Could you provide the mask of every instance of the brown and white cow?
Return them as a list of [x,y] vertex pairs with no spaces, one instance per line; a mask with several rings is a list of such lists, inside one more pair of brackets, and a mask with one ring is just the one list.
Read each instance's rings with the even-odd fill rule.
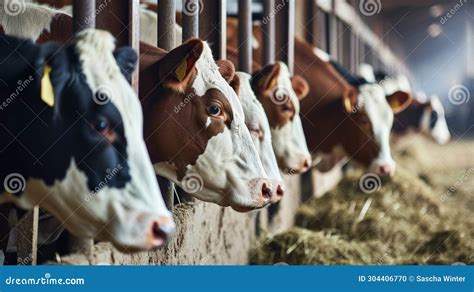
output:
[[[269,203],[272,192],[272,185],[262,165],[249,131],[246,126],[242,106],[235,92],[221,74],[228,74],[220,71],[213,58],[209,45],[198,39],[193,39],[169,52],[143,43],[140,48],[140,67],[141,71],[140,86],[140,96],[144,110],[145,122],[144,131],[149,151],[155,166],[157,173],[172,180],[185,190],[200,200],[211,202],[224,206],[229,206],[238,211],[247,211],[263,207]],[[163,136],[168,137],[167,143],[163,143]]]
[[276,188],[272,195],[272,203],[279,202],[284,194],[283,180],[278,165],[275,153],[272,146],[272,137],[270,125],[262,105],[258,100],[252,89],[251,82],[252,75],[242,72],[236,72],[235,77],[231,80],[232,86],[237,92],[241,102],[245,116],[245,122],[252,136],[253,142],[256,147],[264,168],[266,172]]

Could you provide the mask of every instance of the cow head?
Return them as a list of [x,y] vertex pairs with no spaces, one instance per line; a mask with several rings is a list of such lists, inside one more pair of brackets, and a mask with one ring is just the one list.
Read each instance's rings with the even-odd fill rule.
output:
[[349,156],[353,158],[364,166],[369,168],[370,171],[382,176],[390,175],[391,177],[395,172],[395,163],[391,155],[390,140],[390,132],[393,124],[394,114],[406,107],[411,101],[411,97],[406,93],[399,91],[386,96],[384,91],[380,85],[376,84],[367,83],[358,86],[358,98],[354,104],[349,100],[345,99],[343,103],[349,119],[350,128],[347,132],[348,136],[344,140],[343,145]]
[[278,62],[274,64],[267,65],[261,70],[255,73],[252,78],[252,88],[263,107],[268,118],[272,133],[272,141],[274,150],[281,169],[289,173],[299,173],[304,172],[310,167],[311,161],[311,157],[306,142],[302,126],[300,115],[300,100],[306,96],[308,92],[308,84],[300,77],[291,77],[287,66],[283,62]]
[[241,101],[245,117],[245,122],[251,134],[253,142],[256,147],[265,170],[275,186],[272,195],[272,202],[275,203],[282,199],[284,192],[283,182],[272,145],[272,139],[270,126],[264,110],[261,104],[257,99],[251,87],[251,75],[243,72],[237,72],[233,79],[231,81],[231,85],[237,93]]
[[437,143],[442,145],[448,143],[451,137],[449,129],[446,121],[444,108],[438,96],[435,95],[431,97],[429,102],[422,104],[423,110],[423,114],[422,114],[419,127],[423,133],[432,137]]
[[[142,135],[142,115],[139,100],[128,82],[137,60],[136,52],[129,48],[115,49],[113,36],[103,31],[87,30],[77,34],[72,45],[67,47],[52,43],[37,45],[25,40],[4,36],[0,38],[2,97],[16,93],[2,114],[2,145],[9,145],[1,156],[3,185],[1,201],[12,201],[25,208],[39,205],[57,217],[69,231],[78,236],[110,241],[122,249],[145,249],[161,246],[175,229],[171,214],[165,207]],[[23,186],[7,184],[16,176],[16,183],[23,181]],[[18,90],[17,80],[23,80],[22,90]]]
[[216,203],[222,206],[230,206],[238,211],[247,211],[265,206],[269,203],[272,191],[272,185],[265,172],[250,134],[245,124],[245,118],[241,104],[235,92],[221,74],[207,43],[197,39],[193,39],[167,53],[142,43],[140,95],[144,106],[145,126],[144,130],[148,148],[155,163],[155,169],[157,173],[170,179],[187,192],[201,200]]

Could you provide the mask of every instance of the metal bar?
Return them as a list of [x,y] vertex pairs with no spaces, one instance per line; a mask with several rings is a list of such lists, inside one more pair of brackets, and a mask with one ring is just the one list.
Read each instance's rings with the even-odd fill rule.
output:
[[275,63],[275,19],[274,15],[275,7],[275,0],[263,0],[264,14],[264,18],[262,19],[263,41],[263,60],[264,64]]
[[239,64],[239,70],[248,73],[252,73],[252,13],[251,0],[238,0],[238,15],[239,19],[238,28],[238,36],[239,48],[238,52]]
[[287,0],[287,5],[283,6],[281,10],[277,13],[276,18],[276,31],[278,32],[276,35],[276,59],[282,61],[287,64],[287,65],[292,75],[293,74],[294,62],[294,49],[295,27],[295,0]]
[[200,7],[200,1],[196,0],[183,0],[182,8],[182,24],[183,28],[182,41],[183,43],[191,38],[195,38],[199,37],[199,16],[200,12],[203,7]]
[[73,0],[73,32],[76,33],[89,28],[95,28],[96,22],[96,17],[95,8],[96,0]]
[[35,206],[32,210],[28,211],[19,221],[16,227],[17,239],[17,249],[18,265],[37,265],[37,249],[38,227],[39,207]]
[[[98,0],[96,6],[98,11],[100,11],[96,20],[96,28],[103,29],[109,31],[117,39],[117,46],[131,46],[139,54],[139,13],[140,5],[139,0],[116,1],[104,0]],[[132,86],[138,93],[138,75],[139,69],[137,68],[132,76]]]
[[199,20],[199,37],[209,42],[212,51],[215,59],[226,59],[226,0],[208,0],[203,8],[201,16]]
[[157,42],[157,46],[168,51],[172,50],[175,46],[175,33],[176,13],[175,0],[159,0],[159,7],[157,12],[158,16]]

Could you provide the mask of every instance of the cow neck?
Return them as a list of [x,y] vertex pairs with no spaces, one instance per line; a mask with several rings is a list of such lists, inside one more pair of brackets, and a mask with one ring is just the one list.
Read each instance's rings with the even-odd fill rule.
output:
[[423,104],[417,103],[410,106],[402,112],[396,115],[394,120],[393,129],[394,132],[400,134],[404,133],[410,129],[408,128],[415,128],[415,129],[419,128],[422,117],[426,107]]
[[339,100],[335,100],[327,104],[323,107],[318,108],[302,115],[302,122],[309,149],[313,153],[321,151],[327,153],[331,152],[333,148],[341,144],[340,134],[344,128],[349,115],[344,111],[342,101],[340,98]]

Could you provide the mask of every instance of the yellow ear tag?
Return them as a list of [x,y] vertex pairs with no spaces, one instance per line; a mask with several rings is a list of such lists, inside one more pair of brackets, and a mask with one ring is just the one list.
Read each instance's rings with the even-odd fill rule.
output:
[[54,105],[54,91],[50,77],[51,68],[49,65],[45,65],[44,70],[43,76],[41,82],[41,97],[42,101],[46,103],[48,106],[53,107]]
[[346,97],[343,98],[344,107],[345,111],[349,113],[353,111],[352,104],[350,99]]
[[400,108],[401,107],[400,103],[398,99],[394,99],[396,100],[392,100],[390,104],[392,108],[392,109],[396,110]]
[[185,78],[187,70],[187,60],[183,60],[179,65],[175,71],[176,76],[180,82]]

